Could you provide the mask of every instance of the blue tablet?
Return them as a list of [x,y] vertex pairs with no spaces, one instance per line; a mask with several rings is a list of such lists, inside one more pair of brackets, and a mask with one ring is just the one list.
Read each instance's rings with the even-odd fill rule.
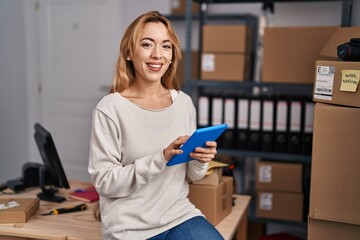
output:
[[215,141],[227,128],[227,124],[221,124],[219,125],[218,125],[197,129],[190,137],[180,148],[184,152],[181,154],[173,156],[169,161],[168,160],[167,166],[171,166],[186,162],[193,160],[194,159],[190,158],[189,154],[194,151],[196,147],[205,147],[205,143],[208,141]]

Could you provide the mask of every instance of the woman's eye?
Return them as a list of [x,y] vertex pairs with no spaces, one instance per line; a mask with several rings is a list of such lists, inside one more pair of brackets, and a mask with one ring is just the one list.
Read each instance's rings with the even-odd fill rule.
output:
[[168,50],[172,49],[172,45],[163,45],[164,50],[165,49],[169,49]]
[[152,46],[151,43],[150,43],[144,42],[146,43],[142,43],[141,46],[145,48],[150,48]]

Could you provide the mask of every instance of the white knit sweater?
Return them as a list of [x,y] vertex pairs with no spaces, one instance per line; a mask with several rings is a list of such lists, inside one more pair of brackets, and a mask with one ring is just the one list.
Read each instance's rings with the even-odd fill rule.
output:
[[103,239],[145,239],[156,235],[173,227],[186,220],[203,214],[188,201],[188,182],[200,179],[205,175],[208,165],[195,161],[168,167],[162,153],[163,149],[179,136],[192,134],[196,126],[196,112],[190,97],[181,91],[170,107],[158,110],[151,110],[142,108],[123,97],[118,93],[113,93],[106,96],[99,102],[93,113],[88,170],[93,183],[100,195],[100,203]]

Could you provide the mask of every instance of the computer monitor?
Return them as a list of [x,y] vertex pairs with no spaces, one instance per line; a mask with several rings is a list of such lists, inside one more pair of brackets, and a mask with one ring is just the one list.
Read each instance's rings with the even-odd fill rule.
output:
[[50,132],[46,130],[43,126],[38,123],[34,124],[35,132],[34,137],[40,153],[43,163],[39,171],[39,185],[42,191],[37,195],[40,199],[53,202],[61,202],[67,199],[63,197],[57,196],[55,194],[58,190],[58,188],[65,188],[69,190],[70,186],[58,154],[53,140]]

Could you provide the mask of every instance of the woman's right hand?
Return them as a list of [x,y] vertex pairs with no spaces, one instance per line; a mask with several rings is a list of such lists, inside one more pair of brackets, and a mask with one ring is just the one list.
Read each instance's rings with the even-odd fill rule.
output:
[[186,136],[181,136],[174,140],[168,147],[163,150],[163,155],[166,161],[168,161],[175,155],[181,154],[183,151],[180,149],[181,145],[182,145],[186,142],[189,137],[188,135],[184,135]]

